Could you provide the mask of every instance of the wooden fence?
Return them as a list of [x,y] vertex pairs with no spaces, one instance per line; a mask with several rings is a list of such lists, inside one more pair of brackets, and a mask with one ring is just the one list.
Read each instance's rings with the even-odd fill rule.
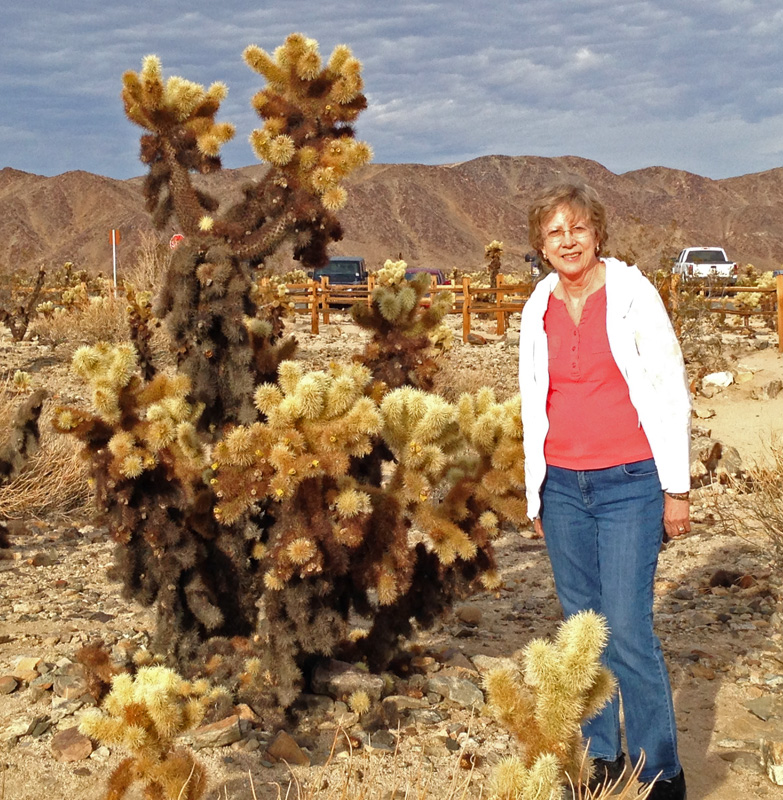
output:
[[[479,316],[495,317],[497,335],[505,334],[510,314],[521,313],[532,287],[528,284],[507,283],[503,275],[498,275],[498,287],[472,285],[469,277],[464,277],[460,283],[438,285],[433,281],[429,291],[422,302],[427,304],[432,294],[448,291],[454,293],[455,301],[450,313],[462,315],[462,342],[467,342],[471,332],[472,318]],[[689,286],[690,291],[695,290],[709,299],[708,312],[743,316],[747,319],[751,316],[763,316],[772,318],[777,322],[779,352],[783,352],[783,337],[779,336],[783,328],[783,275],[777,275],[775,288],[767,288],[740,286]],[[328,277],[319,282],[309,281],[305,283],[286,285],[298,313],[307,313],[311,318],[311,332],[318,335],[320,322],[329,325],[331,313],[336,310],[344,310],[357,301],[370,303],[375,284],[374,276],[370,274],[367,284],[345,285],[330,284]],[[660,290],[678,332],[680,327],[683,289],[678,275],[669,275]],[[757,310],[738,307],[731,303],[731,298],[745,292],[772,295],[769,307]]]

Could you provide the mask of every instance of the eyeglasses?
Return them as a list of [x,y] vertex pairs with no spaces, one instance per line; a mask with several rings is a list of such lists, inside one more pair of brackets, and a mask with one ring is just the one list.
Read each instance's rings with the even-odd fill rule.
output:
[[593,230],[583,225],[576,225],[569,229],[556,228],[546,231],[544,238],[548,244],[557,245],[563,242],[568,234],[574,239],[582,241],[590,238],[593,234]]

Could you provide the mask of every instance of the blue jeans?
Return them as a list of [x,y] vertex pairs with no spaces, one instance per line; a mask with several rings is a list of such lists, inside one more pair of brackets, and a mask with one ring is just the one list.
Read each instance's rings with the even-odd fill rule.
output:
[[[566,618],[588,608],[605,615],[610,629],[610,638],[603,659],[619,681],[629,753],[634,765],[644,750],[645,764],[640,779],[649,782],[660,773],[663,780],[675,777],[680,772],[671,688],[659,641],[653,630],[653,584],[663,532],[663,494],[653,459],[603,469],[578,471],[549,466],[542,490],[541,518],[557,591]],[[591,757],[614,760],[621,754],[619,699],[616,695],[600,714],[582,726]]]

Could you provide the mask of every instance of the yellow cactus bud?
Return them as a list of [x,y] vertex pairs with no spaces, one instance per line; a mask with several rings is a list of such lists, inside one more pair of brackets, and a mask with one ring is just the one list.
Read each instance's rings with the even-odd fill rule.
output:
[[304,537],[300,537],[290,542],[286,549],[286,554],[292,563],[299,565],[303,565],[313,558],[317,552],[317,547],[313,541]]

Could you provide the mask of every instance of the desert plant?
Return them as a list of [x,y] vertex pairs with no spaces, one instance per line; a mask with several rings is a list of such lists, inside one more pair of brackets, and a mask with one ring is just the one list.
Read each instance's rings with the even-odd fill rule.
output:
[[580,725],[599,711],[616,691],[616,682],[609,670],[600,663],[600,655],[608,639],[608,631],[604,618],[589,610],[572,616],[561,625],[554,643],[535,639],[514,656],[515,665],[493,669],[486,677],[489,707],[517,739],[521,747],[521,754],[502,761],[493,772],[493,796],[501,800],[527,800],[565,797],[567,785],[578,786],[583,771],[583,743]]
[[[36,390],[18,406],[12,418],[9,431],[0,445],[0,486],[11,481],[18,476],[26,462],[37,452],[40,446],[40,435],[39,420],[47,393],[42,390]],[[14,384],[17,382],[15,375]]]
[[489,285],[492,287],[497,287],[497,277],[500,273],[502,267],[503,243],[496,240],[494,240],[485,246],[485,258],[489,275]]
[[206,772],[189,750],[175,747],[175,737],[200,723],[211,700],[210,687],[206,681],[188,683],[171,670],[161,666],[141,668],[135,677],[125,674],[114,676],[111,689],[100,709],[90,709],[81,716],[79,727],[81,731],[107,745],[130,751],[131,755],[119,763],[109,779],[105,800],[121,800],[135,783],[142,784],[146,797],[162,800],[198,800],[206,790]]
[[16,282],[9,281],[0,295],[0,322],[8,328],[14,341],[23,341],[31,322],[35,318],[40,297],[46,278],[46,270],[41,266],[34,281],[30,286],[26,281]]
[[430,276],[423,272],[409,281],[405,279],[406,262],[388,260],[376,274],[376,284],[369,306],[362,303],[354,304],[351,313],[358,325],[371,331],[373,335],[360,359],[371,371],[373,378],[382,381],[390,390],[408,385],[427,390],[431,389],[437,366],[434,359],[436,340],[446,348],[451,332],[442,321],[455,302],[452,292],[438,292],[427,306],[421,306],[422,298],[430,287]]
[[[159,60],[148,56],[140,73],[125,73],[123,95],[128,116],[149,131],[142,137],[142,158],[151,168],[144,188],[148,207],[159,225],[175,213],[186,238],[175,250],[153,310],[167,322],[177,354],[178,371],[141,369],[135,347],[101,344],[76,351],[73,369],[92,386],[95,413],[61,408],[55,426],[84,442],[101,516],[118,542],[115,571],[127,595],[158,608],[153,648],[189,677],[206,671],[259,707],[292,703],[317,658],[327,655],[366,659],[374,669],[386,665],[416,624],[428,625],[457,597],[480,586],[498,586],[492,541],[504,519],[523,520],[521,428],[518,399],[499,404],[487,388],[452,405],[415,387],[428,355],[422,335],[437,323],[443,301],[426,310],[403,309],[403,296],[416,302],[418,284],[381,286],[369,312],[375,339],[392,341],[406,363],[401,378],[388,382],[373,375],[392,360],[388,343],[363,356],[364,364],[334,365],[324,372],[307,372],[291,359],[296,343],[283,332],[290,303],[279,284],[260,275],[265,260],[286,240],[306,267],[326,262],[326,245],[341,234],[334,212],[345,200],[342,177],[369,158],[369,147],[354,140],[350,123],[365,105],[358,62],[346,47],[338,47],[323,68],[314,41],[292,34],[272,57],[255,47],[246,49],[245,60],[269,81],[253,102],[266,124],[250,137],[257,154],[272,165],[262,180],[244,188],[244,199],[224,212],[192,183],[190,172],[219,169],[218,149],[234,130],[213,120],[226,87],[216,84],[208,90],[179,78],[162,81]],[[366,620],[365,636],[351,639],[347,620],[355,613]],[[381,306],[395,307],[399,313],[384,315]]]

